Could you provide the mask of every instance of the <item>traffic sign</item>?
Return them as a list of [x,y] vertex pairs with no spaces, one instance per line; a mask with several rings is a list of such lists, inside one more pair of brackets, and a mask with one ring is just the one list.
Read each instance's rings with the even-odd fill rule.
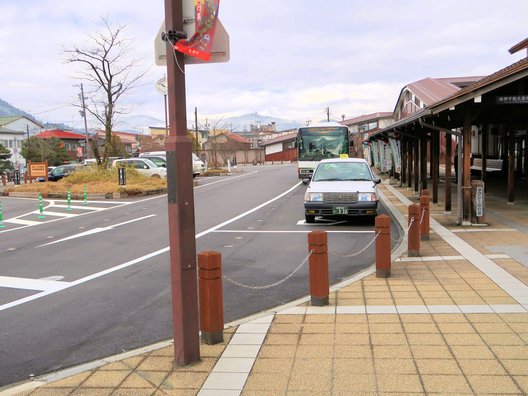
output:
[[[211,49],[211,58],[207,61],[194,57],[185,55],[185,64],[221,63],[229,61],[230,55],[230,45],[229,36],[219,18],[216,23],[216,27],[214,39]],[[184,30],[188,39],[194,35],[196,29],[195,25],[194,6],[194,1],[183,1],[183,6]],[[166,31],[165,24],[163,21],[154,41],[155,59],[156,66],[166,66],[166,44],[161,38],[161,34]]]

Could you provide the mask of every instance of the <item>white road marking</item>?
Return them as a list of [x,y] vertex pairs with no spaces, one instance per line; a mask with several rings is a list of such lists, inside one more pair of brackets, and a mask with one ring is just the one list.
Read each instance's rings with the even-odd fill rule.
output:
[[20,224],[20,225],[29,226],[41,224],[42,222],[27,220],[25,220],[17,218],[14,218],[10,219],[4,220],[5,223]]
[[[43,211],[43,214],[46,216],[64,217],[65,218],[77,217],[79,215],[77,214],[67,213],[59,212],[47,211]],[[40,212],[39,211],[35,211],[31,213],[34,214],[40,214]]]
[[37,248],[46,246],[50,245],[69,240],[78,238],[94,234],[101,232],[108,231],[120,226],[134,222],[136,222],[148,218],[156,216],[156,214],[152,214],[120,223],[111,226],[105,227],[99,227],[83,232],[73,235],[69,236],[65,238],[37,246]]
[[307,224],[305,220],[299,220],[296,225],[315,226],[322,226],[320,225],[330,226],[342,224],[346,223],[346,221],[338,221],[327,219],[317,219],[318,223],[308,223]]
[[253,171],[246,174],[244,174],[237,176],[226,178],[209,183],[197,186],[193,189],[197,189],[212,185],[223,182],[232,180],[251,175],[258,172],[259,171]]
[[65,276],[48,276],[50,277],[40,278],[43,280],[55,281],[59,281],[65,278],[63,277]]
[[[142,262],[159,255],[170,251],[170,246],[164,248],[105,270],[85,277],[72,282],[62,282],[65,286],[60,290],[63,290],[95,279]],[[260,209],[281,198],[291,192],[300,185],[303,183],[301,181],[283,193],[243,213],[215,226],[208,229],[200,233],[195,236],[196,239],[213,232],[224,226]],[[1,305],[0,306],[0,311],[1,311],[41,298],[54,293],[54,291],[47,290],[33,295]]]
[[36,290],[48,292],[53,292],[61,290],[69,286],[69,282],[62,282],[54,280],[36,279],[14,277],[10,277],[0,276],[0,287],[4,287],[20,289],[32,290]]
[[[74,205],[70,205],[69,208],[74,209],[84,210],[93,211],[100,211],[108,209],[108,208],[92,206],[86,206]],[[68,208],[68,205],[55,204],[53,207],[56,208]]]

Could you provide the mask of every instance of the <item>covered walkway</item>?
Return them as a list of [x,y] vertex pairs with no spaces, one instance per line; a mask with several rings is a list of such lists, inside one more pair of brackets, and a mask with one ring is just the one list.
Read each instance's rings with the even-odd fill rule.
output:
[[[473,195],[478,187],[487,192],[492,187],[504,203],[513,204],[521,200],[528,202],[527,184],[528,168],[528,58],[525,58],[464,88],[453,94],[397,122],[368,138],[371,145],[381,140],[395,139],[400,141],[401,166],[398,173],[401,185],[418,192],[422,189],[430,190],[433,204],[439,202],[439,186],[443,182],[444,208],[448,214],[456,205],[457,223],[464,225],[486,223],[485,213],[472,211],[481,201],[476,202]],[[455,177],[453,170],[457,168],[463,170]],[[452,197],[456,193],[457,205],[452,202]]]

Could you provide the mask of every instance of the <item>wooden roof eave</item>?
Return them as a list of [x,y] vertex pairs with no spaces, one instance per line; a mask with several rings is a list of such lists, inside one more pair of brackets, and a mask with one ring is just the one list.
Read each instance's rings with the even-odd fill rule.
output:
[[430,108],[425,108],[418,112],[417,112],[412,115],[394,123],[387,127],[382,129],[371,136],[367,139],[370,141],[376,140],[386,135],[387,132],[396,131],[400,133],[402,132],[397,129],[409,126],[417,121],[421,118],[431,114]]
[[451,99],[448,98],[430,106],[431,112],[433,115],[455,107],[463,103],[485,94],[528,76],[528,68],[517,73],[507,76],[502,79],[492,82],[489,84],[468,92],[461,96],[457,97],[456,95]]

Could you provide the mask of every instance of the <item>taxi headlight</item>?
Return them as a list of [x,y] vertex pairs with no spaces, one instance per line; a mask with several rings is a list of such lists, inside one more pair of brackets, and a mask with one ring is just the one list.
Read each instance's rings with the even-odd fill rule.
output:
[[377,198],[375,193],[358,193],[358,201],[361,202],[368,202],[377,201]]
[[307,202],[322,202],[323,200],[323,193],[319,193],[307,192],[305,195],[304,200]]

